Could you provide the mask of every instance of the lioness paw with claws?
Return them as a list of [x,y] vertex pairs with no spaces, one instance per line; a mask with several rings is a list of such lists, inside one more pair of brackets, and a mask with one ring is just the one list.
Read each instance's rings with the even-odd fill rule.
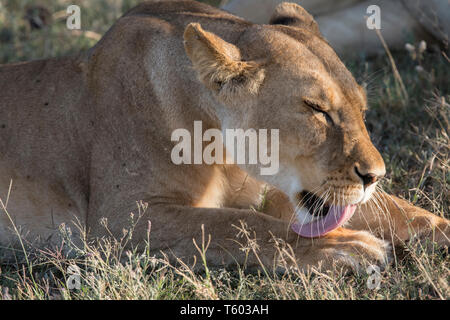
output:
[[[337,242],[331,244],[329,248],[325,244],[325,255],[329,257],[330,262],[338,266],[341,265],[349,267],[358,272],[365,270],[368,265],[375,265],[383,269],[392,261],[393,253],[391,244],[387,241],[380,239],[365,231],[357,231],[345,230],[345,235],[333,235],[332,239]],[[336,233],[342,233],[338,229]]]

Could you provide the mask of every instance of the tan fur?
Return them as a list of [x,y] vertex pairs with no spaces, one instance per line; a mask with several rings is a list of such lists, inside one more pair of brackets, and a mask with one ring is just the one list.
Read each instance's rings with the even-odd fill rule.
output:
[[[371,194],[364,190],[354,167],[364,173],[385,174],[382,158],[371,143],[361,116],[367,102],[362,90],[328,44],[311,30],[284,26],[255,25],[216,9],[190,0],[141,4],[119,19],[95,47],[78,56],[8,65],[0,67],[0,151],[0,197],[5,200],[11,179],[13,186],[7,209],[17,226],[27,232],[30,239],[40,238],[41,242],[57,243],[57,225],[64,223],[74,229],[72,222],[77,219],[87,228],[89,237],[109,235],[99,223],[102,218],[107,218],[110,232],[119,237],[129,222],[129,212],[136,212],[136,200],[148,202],[148,209],[137,225],[134,234],[134,245],[146,239],[147,219],[152,221],[151,244],[154,253],[166,250],[189,262],[197,253],[191,239],[201,237],[201,224],[213,238],[207,255],[209,265],[229,266],[246,261],[247,266],[270,265],[279,258],[273,246],[273,236],[280,238],[293,247],[301,268],[321,263],[329,267],[336,261],[353,267],[365,258],[383,263],[388,253],[387,243],[364,231],[357,231],[340,228],[319,239],[301,239],[289,229],[298,193],[303,190],[315,191],[319,196],[326,187],[342,204],[357,203]],[[169,140],[174,129],[185,128],[192,132],[194,120],[201,120],[204,128],[280,129],[280,172],[273,176],[259,176],[259,165],[174,165],[169,157],[174,143]],[[447,228],[441,235],[441,243],[448,244],[448,221],[399,201],[409,216],[418,214],[430,223],[420,225],[423,235],[433,227]],[[242,222],[254,231],[260,247],[259,260],[251,253],[248,258],[235,241]],[[16,239],[6,215],[0,211],[0,241],[4,246]],[[395,206],[389,205],[389,213],[396,221],[396,231],[404,241],[406,223]],[[304,104],[305,99],[314,101],[327,111],[335,124],[328,123],[326,117]],[[359,207],[371,221],[387,220],[385,215]],[[355,222],[355,228],[369,230],[362,222]]]

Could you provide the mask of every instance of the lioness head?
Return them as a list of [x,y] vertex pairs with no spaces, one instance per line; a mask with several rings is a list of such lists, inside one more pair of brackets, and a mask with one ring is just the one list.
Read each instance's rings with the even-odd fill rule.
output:
[[[279,153],[280,171],[272,176],[260,176],[259,178],[280,188],[287,193],[294,204],[300,225],[297,231],[304,236],[314,236],[321,235],[341,225],[353,214],[356,204],[367,201],[374,191],[377,180],[385,174],[384,163],[379,153],[372,144],[364,123],[364,114],[367,103],[365,92],[357,83],[329,45],[322,37],[314,19],[299,6],[291,3],[284,3],[276,8],[271,25],[253,25],[246,30],[235,44],[228,43],[216,35],[206,31],[198,24],[188,24],[184,35],[186,51],[200,79],[211,92],[223,128],[280,129]],[[245,165],[245,171],[258,176],[257,166]]]

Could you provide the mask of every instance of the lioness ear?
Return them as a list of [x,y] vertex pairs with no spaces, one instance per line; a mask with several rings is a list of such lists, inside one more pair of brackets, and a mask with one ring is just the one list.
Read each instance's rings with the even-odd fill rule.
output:
[[297,27],[301,28],[306,29],[318,36],[321,36],[320,31],[318,25],[314,19],[304,8],[297,4],[293,3],[283,2],[276,7],[274,12],[271,18],[269,23],[274,25],[278,24]]
[[239,49],[235,46],[223,40],[212,33],[206,31],[197,23],[190,23],[186,28],[184,34],[184,44],[186,52],[198,74],[200,80],[208,87],[220,94],[227,96],[244,92],[248,92],[252,94],[256,94],[264,78],[264,71],[258,63],[253,62],[241,61],[241,55]]

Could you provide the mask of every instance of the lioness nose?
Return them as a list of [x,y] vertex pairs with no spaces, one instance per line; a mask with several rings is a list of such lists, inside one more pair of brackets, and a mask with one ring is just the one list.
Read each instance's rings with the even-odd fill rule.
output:
[[364,174],[360,173],[360,172],[356,166],[355,167],[355,171],[357,175],[361,178],[363,182],[364,188],[365,189],[374,183],[378,180],[378,178],[380,177],[373,173],[366,173]]

